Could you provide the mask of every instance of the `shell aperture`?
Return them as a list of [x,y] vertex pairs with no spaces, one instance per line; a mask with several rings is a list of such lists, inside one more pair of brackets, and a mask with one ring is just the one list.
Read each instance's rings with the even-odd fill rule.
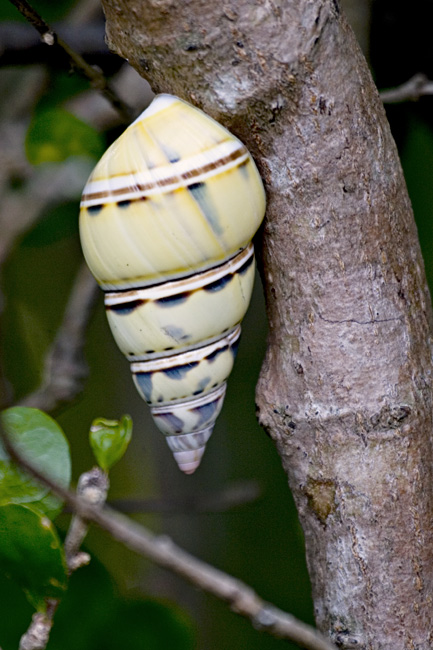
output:
[[232,369],[240,334],[240,323],[248,307],[254,282],[254,252],[251,240],[263,219],[265,208],[264,188],[254,162],[245,146],[226,129],[198,109],[173,96],[160,94],[108,149],[94,169],[83,191],[80,214],[80,234],[83,251],[89,268],[104,291],[107,318],[116,342],[131,364],[131,370],[137,390],[150,407],[154,421],[164,435],[180,468],[186,473],[192,473],[198,466],[224,399],[227,378]]

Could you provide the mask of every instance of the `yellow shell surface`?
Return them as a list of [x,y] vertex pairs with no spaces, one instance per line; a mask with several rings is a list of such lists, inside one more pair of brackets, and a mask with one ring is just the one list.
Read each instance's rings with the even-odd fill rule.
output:
[[233,366],[240,334],[240,325],[223,339],[199,349],[189,351],[182,354],[173,355],[170,359],[158,359],[154,361],[139,362],[131,364],[134,382],[140,394],[147,403],[157,405],[167,402],[184,400],[195,394],[206,394],[224,382],[230,374]]
[[107,317],[114,337],[121,351],[131,359],[157,356],[168,350],[174,355],[178,350],[195,346],[217,337],[241,321],[248,307],[253,287],[255,268],[252,243],[246,250],[222,266],[187,279],[160,285],[151,288],[129,292],[132,300],[128,301],[128,292],[106,295]]
[[247,149],[236,137],[201,111],[173,96],[160,94],[107,151],[96,166],[83,191],[80,214],[80,232],[82,247],[88,266],[104,291],[107,318],[116,342],[131,363],[131,370],[138,392],[149,405],[155,423],[164,436],[181,470],[191,474],[198,466],[223,403],[227,380],[233,366],[241,329],[240,324],[251,298],[255,269],[252,239],[264,216],[265,194],[257,169]]
[[104,289],[141,287],[170,278],[181,277],[216,265],[246,246],[256,231],[264,215],[265,199],[262,183],[252,158],[242,143],[223,127],[199,110],[173,96],[160,95],[106,152],[91,175],[83,193],[80,216],[80,232],[84,254],[91,271]]

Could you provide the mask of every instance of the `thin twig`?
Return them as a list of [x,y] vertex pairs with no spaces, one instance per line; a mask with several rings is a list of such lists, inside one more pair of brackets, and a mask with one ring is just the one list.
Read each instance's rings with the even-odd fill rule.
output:
[[[33,27],[29,24],[7,21],[0,24],[0,67],[19,65],[34,65],[40,63],[59,65],[58,60],[58,51],[51,48],[47,48]],[[104,26],[102,22],[87,24],[71,24],[69,18],[63,22],[56,24],[56,30],[64,38],[71,48],[92,65],[97,65],[106,75],[110,75],[124,65],[124,61],[108,49],[104,40]]]
[[116,92],[110,85],[104,75],[98,70],[91,66],[61,38],[55,32],[26,0],[9,0],[33,26],[39,33],[43,42],[48,45],[61,48],[68,58],[75,70],[88,79],[93,87],[101,92],[119,113],[125,123],[130,122],[133,117],[133,113],[130,107],[120,98]]
[[26,0],[10,0],[12,4],[14,4],[20,12],[26,19],[39,33],[43,41],[50,45],[54,44],[55,36],[49,26],[37,12],[30,5]]
[[[33,616],[29,627],[20,640],[19,650],[45,650],[48,643],[55,613],[60,603],[60,599],[46,599],[46,612],[36,612]],[[65,541],[65,549],[66,563],[69,575],[79,568],[89,563],[90,557],[88,553],[81,552],[80,548],[88,530],[88,524],[77,515],[73,515]],[[101,508],[106,500],[109,484],[108,476],[101,468],[96,467],[81,475],[78,482],[77,493],[82,501],[91,505],[95,508]]]
[[54,614],[58,605],[58,600],[50,600],[47,604],[47,608],[46,612],[36,612],[33,614],[31,623],[28,629],[20,639],[19,650],[45,650],[49,640],[49,636],[52,628]]
[[44,366],[44,377],[41,386],[34,392],[25,397],[19,404],[23,406],[34,407],[46,411],[52,411],[63,403],[72,401],[81,389],[83,377],[87,375],[87,367],[83,357],[84,335],[98,292],[98,287],[84,262],[78,272],[65,312],[62,323],[54,342],[47,355]]
[[430,81],[423,73],[418,73],[412,77],[406,82],[395,88],[383,90],[379,93],[383,103],[396,103],[408,101],[417,101],[422,96],[433,95],[433,81]]
[[255,628],[284,639],[289,640],[308,650],[335,650],[335,647],[313,628],[261,599],[252,588],[241,581],[203,562],[185,551],[164,535],[156,536],[145,527],[108,508],[100,509],[90,505],[44,475],[18,453],[6,435],[1,433],[6,448],[12,459],[32,474],[38,480],[45,484],[56,494],[83,520],[95,523],[131,550],[154,561],[158,565],[172,571],[197,587],[228,603],[234,612],[249,619]]
[[[90,556],[86,553],[80,551],[81,546],[88,530],[88,524],[79,515],[75,514],[72,518],[65,540],[65,551],[67,567],[70,574],[80,567],[86,564],[90,561]],[[109,481],[108,474],[98,467],[94,467],[93,469],[82,474],[79,479],[77,487],[77,495],[87,503],[100,509],[106,501],[109,485]]]

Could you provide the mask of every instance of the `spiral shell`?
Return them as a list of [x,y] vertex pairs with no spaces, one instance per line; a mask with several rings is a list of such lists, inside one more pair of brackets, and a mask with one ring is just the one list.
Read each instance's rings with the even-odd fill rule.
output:
[[93,171],[83,191],[80,215],[80,233],[83,250],[89,268],[104,291],[107,318],[117,344],[130,362],[134,382],[141,396],[150,406],[154,421],[165,436],[179,466],[185,473],[192,473],[198,466],[224,399],[227,378],[232,369],[240,334],[240,323],[248,307],[254,282],[254,251],[251,241],[265,214],[265,197],[262,182],[252,158],[243,144],[228,131],[201,111],[173,96],[160,94],[106,152]]

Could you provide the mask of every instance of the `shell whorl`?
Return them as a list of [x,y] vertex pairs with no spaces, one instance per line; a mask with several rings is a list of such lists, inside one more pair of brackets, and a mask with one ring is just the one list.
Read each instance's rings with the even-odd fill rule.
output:
[[130,362],[134,382],[140,394],[150,406],[154,421],[165,436],[179,466],[185,473],[192,473],[198,465],[224,399],[227,378],[231,371],[240,334],[240,323],[249,304],[254,280],[254,250],[250,242],[264,216],[265,202],[263,186],[252,158],[243,144],[228,131],[201,111],[172,96],[160,94],[106,152],[92,173],[83,192],[80,215],[80,234],[84,254],[90,269],[105,292],[106,314],[116,342]]

